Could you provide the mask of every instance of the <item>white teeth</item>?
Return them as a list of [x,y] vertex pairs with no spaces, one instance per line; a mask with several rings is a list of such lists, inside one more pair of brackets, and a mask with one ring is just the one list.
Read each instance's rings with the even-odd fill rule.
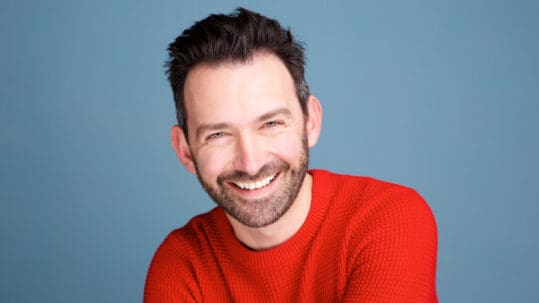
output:
[[258,189],[262,188],[266,186],[274,179],[277,174],[274,174],[262,180],[254,182],[232,182],[237,186],[242,189],[246,189],[251,190]]

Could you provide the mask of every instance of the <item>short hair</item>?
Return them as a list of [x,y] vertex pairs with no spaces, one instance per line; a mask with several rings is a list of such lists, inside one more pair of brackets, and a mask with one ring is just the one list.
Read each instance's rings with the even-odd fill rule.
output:
[[266,51],[275,55],[283,62],[293,79],[297,96],[303,113],[307,116],[307,100],[310,94],[309,89],[304,77],[305,58],[303,45],[295,40],[290,30],[282,28],[279,22],[243,8],[239,7],[232,13],[228,15],[220,14],[212,14],[187,29],[168,46],[169,59],[166,63],[168,79],[172,88],[178,123],[187,136],[187,113],[184,101],[184,84],[189,71],[199,63],[219,64],[228,62],[243,63],[253,58],[254,54],[261,51]]

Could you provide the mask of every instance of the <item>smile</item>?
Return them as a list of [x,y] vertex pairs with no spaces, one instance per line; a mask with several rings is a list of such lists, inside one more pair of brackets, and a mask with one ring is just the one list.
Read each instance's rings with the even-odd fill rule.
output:
[[231,182],[235,185],[241,189],[248,190],[253,190],[260,189],[267,186],[268,185],[274,180],[277,175],[278,174],[274,174],[263,179],[255,182]]

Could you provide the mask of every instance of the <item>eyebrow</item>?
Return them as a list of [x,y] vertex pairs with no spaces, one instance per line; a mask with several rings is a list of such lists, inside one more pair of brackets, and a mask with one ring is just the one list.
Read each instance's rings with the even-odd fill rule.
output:
[[[209,131],[225,129],[230,127],[230,123],[226,123],[204,123],[197,127],[195,134],[196,138],[200,138],[201,135],[205,132],[209,132]],[[293,116],[290,110],[286,108],[278,108],[262,115],[255,120],[259,122],[266,120],[279,115],[283,115],[287,117]]]
[[264,114],[257,119],[258,122],[269,119],[276,116],[281,115],[288,117],[292,116],[292,114],[290,110],[286,108],[279,108]]

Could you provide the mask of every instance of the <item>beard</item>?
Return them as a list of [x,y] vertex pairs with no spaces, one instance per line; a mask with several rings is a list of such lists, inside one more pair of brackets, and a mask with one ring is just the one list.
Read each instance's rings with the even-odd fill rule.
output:
[[[302,148],[299,160],[294,167],[282,160],[276,159],[263,165],[255,175],[250,175],[241,171],[236,171],[224,172],[217,177],[217,185],[214,185],[201,177],[196,160],[194,161],[198,179],[201,184],[210,197],[231,216],[244,225],[255,228],[263,227],[272,224],[282,217],[295,201],[301,187],[308,168],[308,144],[305,132],[302,138]],[[237,195],[228,183],[232,181],[241,182],[253,182],[275,174],[278,174],[272,182],[280,182],[280,187],[275,189],[273,193],[266,197],[255,199],[245,199]]]

